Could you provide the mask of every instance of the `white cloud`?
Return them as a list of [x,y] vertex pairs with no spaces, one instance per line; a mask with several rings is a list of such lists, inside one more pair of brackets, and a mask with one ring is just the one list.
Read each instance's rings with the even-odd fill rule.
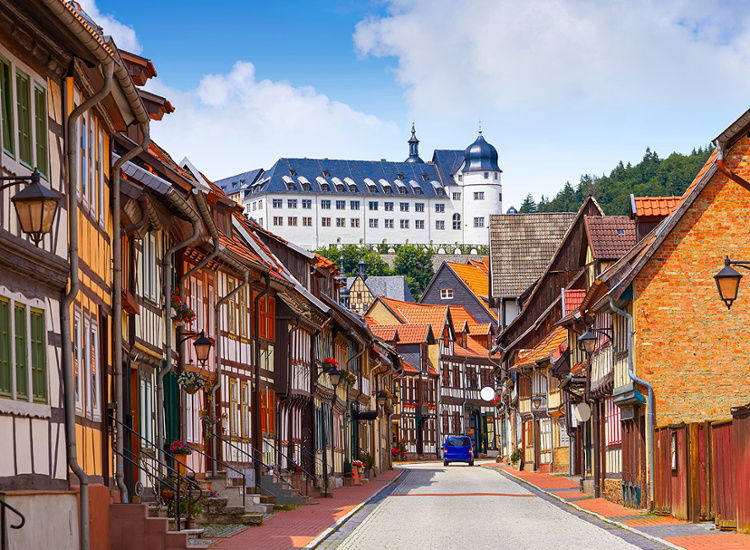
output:
[[721,0],[654,2],[639,0],[603,2],[596,0],[540,0],[536,1],[460,0],[389,0],[388,15],[359,22],[353,37],[360,55],[397,57],[396,77],[405,85],[412,109],[418,113],[438,112],[443,109],[472,111],[477,106],[509,113],[532,106],[536,111],[630,105],[645,102],[704,102],[707,94],[716,94],[717,98],[748,96],[750,13]]
[[152,125],[152,136],[176,158],[188,156],[195,165],[210,177],[216,179],[259,167],[268,168],[280,156],[377,159],[380,151],[391,150],[393,142],[405,140],[396,125],[355,110],[343,103],[333,100],[309,87],[295,87],[288,83],[257,79],[253,63],[239,61],[228,73],[205,75],[195,90],[179,92],[156,80],[150,82],[148,88],[153,92],[168,97],[175,107],[175,113]]
[[104,29],[104,33],[113,37],[118,47],[127,51],[138,54],[141,52],[141,46],[137,38],[135,30],[131,27],[120,22],[110,15],[102,13],[97,6],[95,0],[77,0],[85,12],[98,24]]

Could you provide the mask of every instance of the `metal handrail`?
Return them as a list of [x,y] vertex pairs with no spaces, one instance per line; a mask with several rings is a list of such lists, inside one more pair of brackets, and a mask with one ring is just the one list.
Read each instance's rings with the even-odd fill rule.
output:
[[200,450],[195,448],[191,447],[192,450],[203,456],[208,459],[210,458],[219,464],[235,472],[240,475],[243,481],[243,486],[242,497],[243,507],[245,507],[246,501],[247,486],[246,485],[246,477],[245,473],[233,467],[227,463],[219,459],[214,459],[207,454]]
[[12,529],[21,529],[25,524],[25,517],[21,512],[11,505],[0,499],[0,536],[2,541],[0,544],[1,550],[6,550],[7,531],[6,518],[6,509],[10,509],[14,513],[20,518],[20,523],[13,525],[14,524],[8,526]]
[[[240,453],[247,457],[253,462],[258,463],[265,468],[267,472],[274,472],[274,468],[248,453],[246,450],[236,445],[232,442],[218,434],[216,434],[212,437],[215,437]],[[255,482],[258,489],[262,491],[266,491],[270,496],[275,496],[271,492],[263,488],[260,482],[260,479],[256,479]],[[251,446],[250,448],[257,453],[259,451]]]
[[277,454],[286,459],[288,465],[290,463],[304,473],[306,477],[305,488],[305,495],[308,496],[309,488],[308,483],[311,479],[314,485],[317,479],[315,475],[310,473],[299,465],[296,460],[291,459],[285,454],[278,449],[269,439],[263,438],[264,443],[268,444]]

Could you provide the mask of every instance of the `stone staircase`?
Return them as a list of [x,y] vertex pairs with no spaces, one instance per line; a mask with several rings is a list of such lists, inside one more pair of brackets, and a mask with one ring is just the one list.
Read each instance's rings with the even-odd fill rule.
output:
[[308,503],[313,495],[312,494],[304,495],[299,489],[294,487],[291,480],[286,480],[282,478],[277,478],[271,475],[262,475],[260,481],[260,487],[263,494],[272,496],[275,500],[275,504],[304,504]]
[[243,487],[242,479],[238,477],[229,477],[223,472],[218,472],[216,477],[208,475],[205,480],[201,480],[200,483],[205,490],[211,489],[216,492],[219,496],[227,500],[227,506],[232,507],[243,507],[243,488],[245,491],[244,508],[247,513],[254,513],[266,515],[272,512],[275,501],[261,495],[255,487]]
[[109,513],[110,529],[110,550],[138,550],[142,549],[157,550],[183,550],[188,548],[188,533],[169,530],[169,520],[164,517],[151,517],[146,504],[111,504]]

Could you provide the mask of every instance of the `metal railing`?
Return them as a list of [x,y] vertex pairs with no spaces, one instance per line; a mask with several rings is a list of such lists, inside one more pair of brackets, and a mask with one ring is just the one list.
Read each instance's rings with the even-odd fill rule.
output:
[[[25,517],[21,512],[11,505],[0,499],[0,538],[1,536],[0,547],[2,550],[6,550],[8,542],[8,534],[7,530],[9,526],[12,529],[21,529],[25,524]],[[20,518],[20,523],[8,525],[6,515],[8,509]]]
[[[161,488],[166,487],[174,492],[175,496],[172,502],[172,510],[176,523],[176,529],[181,531],[181,521],[182,517],[181,504],[185,501],[187,515],[186,519],[190,519],[191,514],[190,510],[194,504],[203,498],[203,489],[195,479],[195,470],[185,464],[180,463],[185,469],[186,475],[181,474],[179,470],[166,462],[162,461],[155,456],[149,456],[142,453],[138,453],[126,447],[121,454],[113,445],[112,452],[145,474],[148,480],[152,483],[156,502],[160,508],[165,502],[161,495]],[[131,434],[137,437],[140,442],[154,448],[154,443],[130,427],[118,421],[114,417],[110,417],[111,421],[121,426]],[[180,462],[175,459],[175,455],[165,450],[165,456],[174,463]],[[159,469],[143,462],[144,457],[159,466]],[[183,500],[181,496],[183,485],[188,496]],[[190,497],[191,491],[198,491],[198,496],[194,499]],[[192,473],[192,478],[186,474],[188,470]],[[167,472],[166,476],[162,477],[162,472]]]
[[206,458],[206,468],[208,471],[208,460],[211,460],[224,467],[240,475],[243,483],[242,486],[242,500],[243,508],[245,507],[246,501],[247,486],[246,481],[246,474],[238,469],[230,465],[224,461],[219,459],[214,459],[210,456],[202,451],[198,449],[191,447],[192,451],[196,452]]
[[[214,437],[239,453],[250,459],[251,463],[257,463],[269,473],[269,472],[273,473],[275,469],[270,465],[266,464],[262,460],[255,457],[244,449],[217,433]],[[271,492],[263,488],[259,479],[255,479],[255,485],[260,492],[265,492],[270,496],[275,496]],[[258,450],[251,446],[251,450],[258,453]]]
[[[287,464],[287,469],[291,463],[295,470],[298,469],[305,475],[305,496],[308,496],[309,492],[309,486],[310,480],[315,485],[316,481],[316,477],[314,473],[311,473],[306,470],[295,460],[291,459],[277,448],[271,440],[263,438],[264,443],[272,448],[275,452],[277,456],[285,459]],[[299,449],[302,449],[301,445]],[[279,476],[281,475],[279,471]]]

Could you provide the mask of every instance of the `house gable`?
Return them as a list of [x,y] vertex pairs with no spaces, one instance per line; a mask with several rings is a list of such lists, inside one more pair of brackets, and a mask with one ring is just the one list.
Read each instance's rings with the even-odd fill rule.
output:
[[[455,306],[459,305],[464,306],[477,322],[496,324],[496,320],[488,311],[486,306],[479,297],[475,295],[448,265],[445,261],[440,267],[421,299],[420,303]],[[441,298],[441,289],[451,289],[452,298],[446,299]]]

